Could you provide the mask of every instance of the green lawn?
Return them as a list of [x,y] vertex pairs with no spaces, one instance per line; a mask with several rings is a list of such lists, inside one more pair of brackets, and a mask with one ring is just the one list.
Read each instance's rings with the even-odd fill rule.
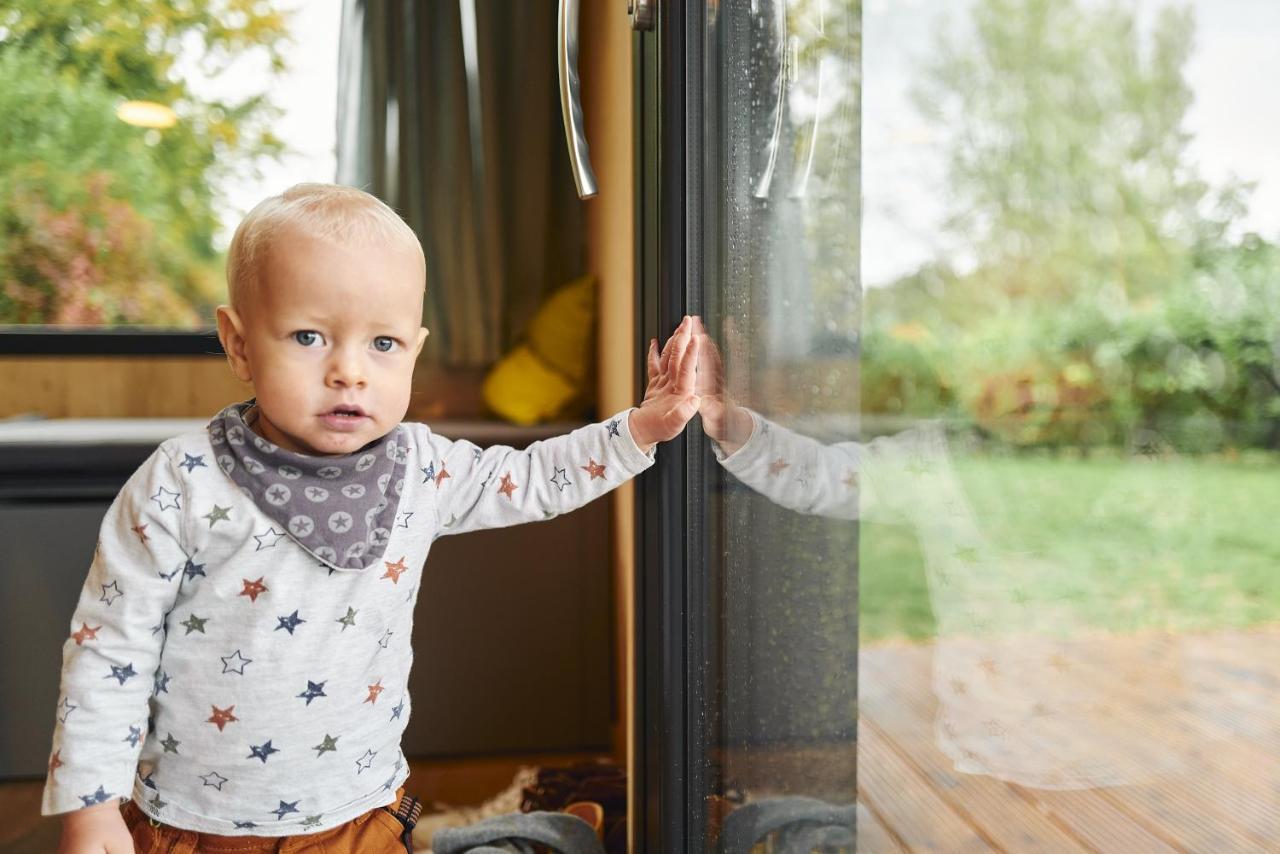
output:
[[[1188,632],[1280,620],[1280,456],[1256,454],[1244,459],[1188,458],[1163,461],[1034,457],[965,457],[955,460],[957,474],[988,542],[963,562],[950,561],[945,587],[935,565],[928,574],[921,542],[914,527],[863,522],[860,549],[860,631],[863,642],[906,637],[918,639],[970,630],[975,615],[987,631],[1075,632],[1085,628],[1125,631],[1156,628]],[[948,543],[938,554],[956,553]]]

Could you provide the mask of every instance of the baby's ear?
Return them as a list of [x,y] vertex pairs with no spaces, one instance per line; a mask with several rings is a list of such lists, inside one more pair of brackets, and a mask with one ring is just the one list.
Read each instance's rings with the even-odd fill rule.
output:
[[252,382],[252,374],[246,352],[243,322],[231,307],[224,305],[216,307],[218,337],[228,358],[229,364],[234,375],[243,382]]
[[423,326],[419,331],[417,343],[415,350],[415,359],[419,356],[424,345],[426,339],[429,334],[429,330]]

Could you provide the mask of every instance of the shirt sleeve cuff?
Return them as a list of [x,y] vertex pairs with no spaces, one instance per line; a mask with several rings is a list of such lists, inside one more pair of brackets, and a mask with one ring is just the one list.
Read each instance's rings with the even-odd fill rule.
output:
[[726,454],[717,442],[711,441],[712,451],[720,463],[729,467],[740,462],[744,459],[749,458],[755,454],[763,440],[762,419],[758,413],[746,407],[738,407],[749,414],[752,420],[752,430],[747,440],[731,454]]
[[651,466],[655,462],[658,443],[654,443],[647,453],[640,448],[630,430],[630,414],[638,408],[630,407],[617,415],[605,425],[615,420],[620,421],[620,430],[622,442],[619,451],[623,462],[628,469],[637,473]]

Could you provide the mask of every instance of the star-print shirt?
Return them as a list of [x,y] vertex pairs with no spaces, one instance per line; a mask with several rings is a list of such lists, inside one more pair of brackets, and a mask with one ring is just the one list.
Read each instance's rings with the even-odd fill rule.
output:
[[134,472],[108,510],[66,642],[57,720],[41,812],[49,816],[130,795],[151,818],[177,827],[216,834],[279,836],[323,831],[389,802],[409,772],[399,744],[412,706],[407,692],[412,614],[429,548],[437,536],[548,519],[597,498],[652,465],[655,452],[642,453],[629,432],[628,409],[608,420],[518,449],[445,439],[418,422],[401,424],[408,448],[397,513],[380,560],[364,569],[337,567],[316,558],[221,469],[208,431],[195,431],[167,440]]

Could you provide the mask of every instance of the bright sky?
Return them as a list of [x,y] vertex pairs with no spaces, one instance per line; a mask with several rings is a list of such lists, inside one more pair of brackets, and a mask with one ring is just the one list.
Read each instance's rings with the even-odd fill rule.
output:
[[[920,119],[908,97],[908,89],[933,43],[933,34],[945,16],[952,28],[963,24],[966,0],[866,0],[864,8],[863,175],[864,208],[862,274],[866,286],[882,286],[917,268],[923,261],[943,255],[964,266],[965,248],[940,232],[947,198],[943,184],[942,155],[935,133]],[[1272,238],[1280,237],[1280,159],[1272,150],[1280,125],[1280,55],[1280,4],[1272,0],[1194,0],[1198,39],[1185,73],[1196,98],[1187,116],[1187,129],[1195,136],[1191,148],[1204,177],[1217,184],[1230,174],[1257,182],[1245,227]],[[1134,0],[1140,22],[1147,23],[1167,0]]]
[[[219,247],[224,249],[241,217],[259,201],[301,181],[333,182],[336,172],[335,150],[338,49],[342,0],[296,0],[281,7],[292,12],[293,41],[285,50],[290,72],[276,80],[271,97],[286,112],[274,129],[292,152],[279,163],[265,165],[261,181],[245,176],[222,186],[228,202],[220,212],[223,229],[219,237]],[[227,72],[213,79],[203,78],[190,61],[178,67],[197,93],[209,95],[219,93],[242,97],[244,93],[260,91],[267,63],[259,57],[247,57],[237,61]]]

